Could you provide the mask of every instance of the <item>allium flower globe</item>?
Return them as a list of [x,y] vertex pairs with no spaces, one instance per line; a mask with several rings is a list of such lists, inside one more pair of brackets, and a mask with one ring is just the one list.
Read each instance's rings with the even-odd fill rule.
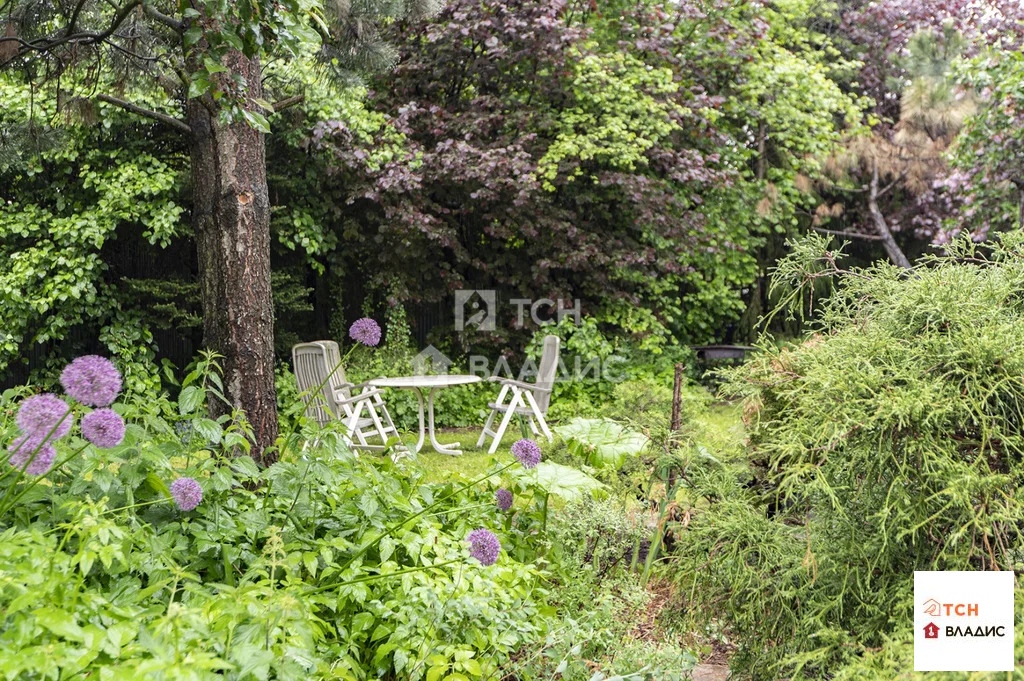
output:
[[365,345],[373,347],[377,346],[381,339],[381,329],[378,323],[374,320],[370,318],[361,318],[352,324],[349,331],[350,337],[354,340]]
[[9,464],[18,469],[23,469],[26,474],[35,475],[41,475],[49,471],[56,457],[56,451],[52,444],[47,443],[40,445],[41,438],[33,438],[29,436],[22,436],[13,443],[8,449],[12,453],[8,460]]
[[121,375],[112,362],[106,358],[95,355],[88,355],[79,357],[66,366],[61,375],[60,381],[68,395],[83,404],[95,407],[107,407],[113,402],[121,388]]
[[73,416],[69,414],[70,408],[62,399],[53,394],[46,393],[27,398],[22,402],[16,417],[16,423],[22,432],[33,438],[38,442],[47,437],[52,441],[67,435],[73,425]]
[[495,499],[498,509],[504,512],[510,509],[513,503],[513,495],[508,489],[498,489],[495,493]]
[[529,439],[523,438],[514,443],[511,448],[512,455],[527,469],[531,469],[537,466],[541,459],[541,451],[537,443]]
[[102,448],[112,448],[121,443],[125,434],[125,424],[121,417],[110,408],[101,408],[93,411],[83,417],[81,427],[82,433],[85,438],[95,445]]
[[493,533],[486,529],[481,528],[473,531],[469,534],[468,539],[470,546],[470,555],[478,560],[482,565],[487,566],[493,565],[497,560],[501,547],[499,540]]
[[190,511],[196,508],[202,500],[203,496],[202,488],[195,479],[188,477],[181,477],[172,482],[170,486],[170,493],[177,507],[183,511]]

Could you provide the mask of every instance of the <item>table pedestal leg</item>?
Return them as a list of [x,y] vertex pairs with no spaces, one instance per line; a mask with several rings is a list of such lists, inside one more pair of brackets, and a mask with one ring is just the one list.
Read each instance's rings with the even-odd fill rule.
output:
[[[419,425],[418,439],[414,447],[415,453],[419,453],[424,443],[425,437],[424,408],[424,402],[421,390],[418,388],[413,388],[418,400],[418,427]],[[431,430],[432,428],[433,416],[432,403],[431,406]]]
[[458,449],[458,445],[445,446],[438,442],[435,435],[434,416],[434,397],[435,389],[433,387],[428,394],[428,412],[429,416],[428,429],[430,440],[433,447],[438,453],[454,456],[459,456],[463,453]]

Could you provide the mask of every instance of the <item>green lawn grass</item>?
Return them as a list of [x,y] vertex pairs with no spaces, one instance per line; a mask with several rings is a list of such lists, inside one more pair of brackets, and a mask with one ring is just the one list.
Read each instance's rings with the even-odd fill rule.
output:
[[[463,452],[462,456],[451,456],[435,452],[427,439],[416,460],[425,471],[429,480],[439,482],[447,480],[453,472],[472,478],[486,471],[491,457],[486,451],[490,444],[489,440],[480,449],[475,446],[480,433],[480,427],[439,430],[437,436],[438,441],[445,445],[458,443]],[[742,409],[738,404],[716,403],[699,419],[698,428],[701,434],[700,438],[710,450],[724,454],[728,457],[742,452],[745,435],[745,430],[742,421]],[[510,446],[523,436],[517,423],[513,423],[507,430],[498,449],[493,456],[502,461],[510,461]],[[416,441],[416,432],[403,433],[404,442],[411,445]]]
[[[489,438],[483,447],[477,448],[476,443],[480,433],[480,427],[438,430],[437,439],[441,444],[448,445],[458,443],[463,452],[461,456],[453,456],[439,453],[434,450],[427,438],[422,449],[415,459],[425,470],[430,481],[439,482],[446,480],[453,474],[461,474],[467,477],[475,477],[485,472],[492,457],[486,452],[491,444]],[[493,456],[504,461],[509,461],[511,456],[510,448],[513,443],[522,437],[519,427],[510,426],[506,432],[499,447]],[[415,432],[403,433],[403,441],[409,445],[414,444],[417,436]]]

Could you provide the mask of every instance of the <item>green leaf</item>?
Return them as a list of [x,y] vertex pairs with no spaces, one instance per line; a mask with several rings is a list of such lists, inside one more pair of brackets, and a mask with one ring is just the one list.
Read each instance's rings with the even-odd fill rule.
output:
[[207,443],[218,444],[221,440],[223,432],[221,426],[216,422],[207,418],[193,420],[193,426],[195,430]]
[[528,471],[521,470],[513,475],[521,481],[538,485],[551,494],[558,496],[566,500],[575,499],[587,492],[591,492],[604,488],[603,484],[594,478],[579,470],[571,467],[551,462],[545,461]]
[[183,45],[187,48],[199,42],[203,35],[201,27],[198,26],[194,26],[184,32],[183,39]]
[[626,430],[618,423],[609,419],[595,419],[575,418],[566,425],[553,428],[569,445],[570,450],[586,459],[588,464],[597,468],[610,467],[621,468],[629,456],[635,456],[651,443],[644,434]]
[[197,386],[188,386],[181,391],[178,402],[179,412],[183,415],[189,414],[195,411],[201,405],[205,398],[205,392]]
[[388,560],[393,555],[396,545],[396,543],[391,536],[385,536],[380,542],[379,546],[380,556],[380,560],[382,563]]
[[373,623],[375,619],[373,614],[365,612],[360,612],[352,618],[351,627],[353,633],[363,631],[369,628]]
[[37,622],[57,636],[81,642],[85,637],[82,629],[76,622],[72,614],[58,608],[46,607],[33,612]]
[[247,455],[233,458],[231,461],[231,465],[234,471],[241,476],[252,478],[259,477],[260,471],[257,465],[253,459]]
[[163,495],[168,499],[172,498],[171,497],[168,486],[166,484],[161,478],[151,471],[146,477],[146,481],[153,490]]
[[265,117],[261,114],[243,109],[242,113],[244,118],[251,126],[264,133],[270,133],[270,128],[269,123]]
[[210,75],[227,72],[230,69],[222,64],[208,57],[206,57],[203,62],[206,70]]

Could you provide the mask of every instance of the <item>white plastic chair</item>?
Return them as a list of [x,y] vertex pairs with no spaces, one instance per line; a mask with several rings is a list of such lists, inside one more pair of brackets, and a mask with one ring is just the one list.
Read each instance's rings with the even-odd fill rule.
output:
[[[323,426],[333,419],[342,419],[346,427],[349,444],[355,448],[373,451],[383,451],[389,438],[398,436],[398,432],[387,410],[382,397],[382,391],[366,384],[354,384],[347,382],[337,343],[328,340],[297,344],[292,349],[293,364],[298,388],[306,405],[306,416]],[[316,395],[310,392],[321,384],[321,388]],[[370,439],[378,438],[381,444],[371,444]]]
[[[488,436],[494,438],[488,451],[491,455],[496,451],[511,420],[514,415],[526,416],[534,436],[542,433],[551,442],[552,435],[545,418],[550,403],[551,395],[558,366],[560,339],[556,335],[545,336],[540,364],[535,383],[530,384],[508,378],[492,377],[489,380],[501,383],[502,387],[495,402],[488,405],[491,410],[477,443],[477,447],[482,447]],[[491,430],[493,423],[499,414],[503,415],[497,430]]]

